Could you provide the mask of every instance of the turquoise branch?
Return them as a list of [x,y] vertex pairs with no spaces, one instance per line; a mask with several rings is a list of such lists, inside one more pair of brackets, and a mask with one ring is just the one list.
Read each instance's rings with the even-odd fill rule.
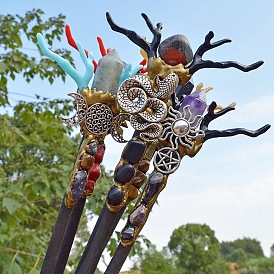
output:
[[86,70],[84,74],[83,75],[79,74],[69,61],[60,56],[52,51],[46,46],[45,42],[41,33],[37,33],[37,42],[43,54],[48,57],[57,62],[60,67],[75,81],[77,85],[79,90],[82,91],[83,89],[88,87],[88,85],[94,74],[94,67],[92,62],[93,58],[93,56],[91,52],[89,52],[88,57],[86,55],[82,46],[80,42],[76,42],[79,52],[81,58],[86,68]]

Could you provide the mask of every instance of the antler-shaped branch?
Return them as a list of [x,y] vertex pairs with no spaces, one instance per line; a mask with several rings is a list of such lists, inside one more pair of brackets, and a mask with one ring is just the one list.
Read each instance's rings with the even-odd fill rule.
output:
[[86,72],[82,75],[77,72],[75,68],[71,65],[69,61],[60,56],[52,51],[46,46],[45,42],[41,33],[37,33],[37,42],[40,47],[40,48],[44,55],[45,55],[58,63],[58,64],[76,83],[80,91],[88,87],[88,84],[92,77],[93,77],[93,73],[94,67],[92,63],[93,57],[92,53],[90,52],[87,57],[82,46],[80,42],[76,42],[81,58],[86,68]]
[[[72,35],[70,28],[70,26],[66,24],[65,29],[66,36],[67,38],[68,44],[74,48],[78,51],[79,51],[77,46],[76,43],[76,42]],[[94,74],[98,65],[96,61],[94,60],[92,60],[92,62],[94,66]],[[88,52],[85,48],[84,51],[87,57],[88,57]],[[98,42],[99,44],[99,41]],[[99,45],[100,47],[100,44]]]
[[201,124],[201,129],[205,131],[204,142],[208,140],[213,138],[224,137],[228,137],[237,135],[241,134],[246,135],[250,137],[256,137],[266,132],[270,127],[270,125],[268,124],[264,126],[259,129],[254,131],[242,128],[229,129],[225,130],[208,130],[208,126],[210,122],[219,117],[225,114],[230,111],[235,109],[236,108],[230,106],[225,108],[222,110],[215,113],[214,110],[217,105],[214,101],[210,104],[208,112],[205,116]]
[[209,50],[222,45],[223,44],[231,42],[231,40],[229,39],[224,39],[211,44],[210,40],[214,37],[214,33],[211,31],[206,35],[205,40],[205,42],[199,47],[194,56],[192,63],[185,67],[189,69],[189,73],[192,75],[197,71],[203,68],[223,68],[221,69],[233,67],[240,70],[244,72],[247,72],[255,69],[259,67],[264,63],[263,61],[259,61],[253,64],[246,66],[234,61],[230,61],[216,62],[209,60],[202,60],[202,57],[205,52]]
[[157,55],[157,51],[161,38],[162,23],[160,22],[156,24],[156,28],[155,28],[150,20],[147,15],[143,13],[141,14],[153,35],[153,39],[151,43],[150,43],[146,41],[134,31],[123,28],[117,25],[113,20],[109,13],[107,11],[106,16],[107,20],[112,30],[123,34],[127,36],[132,42],[140,47],[147,53],[148,57],[153,57],[154,59]]

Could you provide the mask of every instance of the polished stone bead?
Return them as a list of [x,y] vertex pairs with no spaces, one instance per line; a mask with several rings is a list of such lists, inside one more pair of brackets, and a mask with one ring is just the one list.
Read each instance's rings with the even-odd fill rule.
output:
[[81,170],[79,171],[78,171],[74,179],[73,185],[71,189],[72,195],[75,202],[79,200],[82,195],[86,182],[87,176],[87,172],[85,170]]
[[115,175],[114,180],[119,183],[124,184],[130,181],[134,175],[135,174],[135,170],[131,164],[125,164],[119,168],[115,173]]
[[87,153],[84,153],[81,158],[81,160],[80,164],[83,169],[87,169],[87,170],[91,168],[94,162],[94,157]]
[[145,196],[142,201],[142,203],[147,204],[159,190],[163,181],[164,176],[163,175],[162,173],[158,172],[157,172],[150,177],[148,182],[148,186],[146,190]]
[[113,205],[111,206],[116,206],[122,203],[124,195],[124,191],[116,186],[112,186],[109,191],[108,193],[107,200],[108,204]]
[[104,145],[100,144],[98,144],[96,156],[95,154],[95,162],[99,164],[103,161],[104,153],[105,153],[105,149]]
[[133,185],[131,185],[128,190],[128,198],[131,200],[135,199],[138,195],[138,193],[139,193],[137,188]]
[[98,143],[99,142],[96,141],[92,142],[89,144],[87,149],[86,152],[94,156],[97,152],[97,149]]
[[101,171],[100,168],[99,164],[98,163],[94,163],[91,168],[89,172],[89,174],[88,178],[96,181],[100,176]]
[[85,190],[89,192],[90,195],[92,192],[93,192],[95,184],[95,181],[91,179],[88,179],[87,184],[86,182]]
[[143,223],[145,222],[146,218],[146,209],[145,205],[141,204],[131,213],[129,219],[130,223],[134,225],[139,226]]
[[183,35],[178,34],[180,35],[174,35],[162,41],[158,48],[159,54],[161,58],[166,64],[174,66],[180,64],[186,65],[187,64],[191,62],[193,58],[193,53],[189,42],[187,38]]
[[150,165],[150,161],[146,160],[142,160],[139,164],[138,166],[138,170],[139,170],[144,173],[146,173],[148,170]]
[[123,231],[121,233],[121,240],[126,240],[124,241],[131,240],[132,240],[134,236],[134,231],[135,231],[134,227],[129,224],[123,229]]
[[146,175],[138,170],[135,175],[132,181],[132,184],[138,188],[139,188],[143,185],[147,178]]
[[146,148],[145,144],[141,141],[137,140],[130,140],[127,145],[122,154],[122,157],[127,160],[130,164],[134,164],[138,163],[141,159],[144,152]]

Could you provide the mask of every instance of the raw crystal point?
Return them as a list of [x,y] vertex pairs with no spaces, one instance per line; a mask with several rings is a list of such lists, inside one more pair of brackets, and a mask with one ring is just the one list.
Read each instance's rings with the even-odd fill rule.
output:
[[129,220],[131,224],[138,226],[145,222],[146,218],[146,207],[142,204],[141,203],[130,215]]
[[82,195],[86,182],[87,176],[87,172],[85,170],[81,170],[79,171],[78,171],[74,179],[73,185],[71,189],[72,194],[73,198],[73,199],[76,203],[80,198]]
[[129,224],[123,229],[123,231],[121,233],[121,240],[132,240],[134,236],[134,231],[135,231],[134,227]]
[[163,174],[159,172],[158,172],[154,174],[149,178],[148,185],[145,195],[144,200],[143,198],[142,203],[147,204],[152,198],[159,190],[164,178]]
[[98,90],[105,92],[109,91],[112,95],[116,95],[121,74],[123,68],[123,64],[121,60],[116,51],[117,50],[112,50],[102,58],[99,61],[98,67],[97,67],[92,86],[92,88],[96,88]]
[[204,112],[207,106],[206,101],[206,93],[204,89],[202,89],[200,90],[195,92],[185,97],[179,109],[180,112],[182,112],[183,108],[188,105],[190,106],[190,110],[193,116],[194,117],[198,115],[202,115]]

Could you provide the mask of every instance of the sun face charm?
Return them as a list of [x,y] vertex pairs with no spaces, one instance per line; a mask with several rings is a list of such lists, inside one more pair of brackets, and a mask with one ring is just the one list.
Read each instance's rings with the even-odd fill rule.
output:
[[168,116],[162,124],[164,129],[160,141],[168,141],[171,146],[164,147],[157,151],[154,160],[154,164],[157,170],[163,173],[168,174],[172,173],[179,167],[180,163],[180,157],[178,152],[179,146],[187,147],[188,149],[193,150],[194,146],[194,140],[199,137],[204,137],[204,131],[200,129],[200,125],[203,118],[201,115],[193,116],[190,109],[189,104],[182,109],[182,112],[174,110],[171,106],[168,111]]
[[162,137],[160,138],[160,142],[165,140],[170,142],[172,149],[177,150],[179,144],[187,147],[191,150],[193,149],[194,145],[193,139],[204,136],[204,131],[200,129],[200,125],[203,118],[201,115],[193,116],[188,105],[183,108],[182,112],[175,110],[171,107],[170,107],[168,112],[169,116],[163,124],[164,129]]

